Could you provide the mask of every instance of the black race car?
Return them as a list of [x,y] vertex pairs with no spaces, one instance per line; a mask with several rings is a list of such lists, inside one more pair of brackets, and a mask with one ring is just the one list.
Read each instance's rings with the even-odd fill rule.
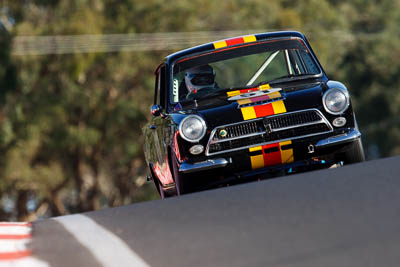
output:
[[162,197],[182,194],[221,184],[272,176],[277,173],[286,174],[321,167],[327,167],[363,161],[364,155],[361,139],[347,88],[340,82],[329,80],[304,35],[298,32],[272,32],[238,37],[202,45],[171,54],[156,69],[154,104],[151,108],[152,119],[144,128],[146,161],[150,171],[150,175]]

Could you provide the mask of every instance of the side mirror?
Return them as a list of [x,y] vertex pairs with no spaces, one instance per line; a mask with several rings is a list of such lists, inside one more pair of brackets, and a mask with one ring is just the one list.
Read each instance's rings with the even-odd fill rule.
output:
[[151,111],[152,115],[156,117],[161,115],[162,109],[162,107],[160,105],[156,104],[157,105],[153,105],[151,108]]

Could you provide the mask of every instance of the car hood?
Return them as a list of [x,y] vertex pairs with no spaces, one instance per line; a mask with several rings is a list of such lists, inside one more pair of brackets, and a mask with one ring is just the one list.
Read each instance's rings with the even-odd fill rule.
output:
[[[259,91],[247,93],[242,90],[234,92],[230,91],[230,97],[228,94],[220,95],[210,98],[197,100],[197,103],[193,103],[180,111],[180,114],[199,114],[206,120],[208,127],[213,127],[242,121],[250,118],[243,114],[248,111],[254,115],[254,108],[259,112],[259,106],[268,101],[268,103],[280,102],[273,105],[279,107],[279,111],[275,110],[278,113],[269,113],[257,112],[257,117],[272,115],[286,111],[287,112],[313,108],[322,109],[322,96],[327,87],[325,83],[317,83],[287,86],[278,88],[274,87],[266,91]],[[270,99],[265,95],[271,95]]]

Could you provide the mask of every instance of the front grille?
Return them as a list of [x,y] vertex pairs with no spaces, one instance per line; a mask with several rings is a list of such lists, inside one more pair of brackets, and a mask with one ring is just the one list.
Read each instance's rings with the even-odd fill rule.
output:
[[207,155],[213,155],[237,150],[247,148],[253,146],[277,142],[289,139],[292,140],[329,132],[333,130],[332,127],[322,114],[321,112],[315,109],[301,111],[281,114],[233,124],[216,127],[212,132],[206,151]]
[[290,127],[298,125],[317,122],[321,121],[321,118],[319,114],[314,111],[305,111],[303,112],[295,113],[284,115],[278,116],[268,119],[271,124],[272,129],[277,129],[286,127]]
[[249,135],[260,133],[261,133],[266,130],[263,124],[263,121],[259,120],[260,121],[251,121],[224,127],[218,127],[219,130],[224,130],[227,132],[227,136],[221,136],[220,131],[217,132],[214,136],[213,140],[216,141],[226,139],[239,137]]

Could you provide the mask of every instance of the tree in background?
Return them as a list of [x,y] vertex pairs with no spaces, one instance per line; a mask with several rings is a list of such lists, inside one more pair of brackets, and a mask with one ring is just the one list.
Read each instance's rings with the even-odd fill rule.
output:
[[[53,216],[96,209],[107,206],[121,205],[144,199],[154,198],[155,194],[149,196],[143,188],[144,178],[140,127],[146,119],[140,107],[148,100],[142,90],[137,88],[146,76],[152,82],[152,70],[143,67],[143,56],[123,53],[113,55],[96,54],[58,55],[15,58],[15,62],[20,70],[20,93],[12,95],[20,108],[20,113],[26,137],[17,139],[15,145],[6,152],[7,162],[2,169],[3,182],[8,185],[2,194],[16,204],[19,192],[25,191],[25,205],[15,205],[13,214],[20,220],[33,219],[36,214]],[[102,5],[95,9],[89,2],[78,5],[71,5],[69,1],[48,2],[42,1],[36,4],[32,3],[24,6],[25,17],[16,30],[46,35],[66,33],[79,35],[89,29],[94,33],[102,31]],[[153,188],[149,186],[147,191],[154,192]],[[142,64],[132,65],[134,61]]]
[[[0,170],[3,171],[7,168],[9,162],[7,154],[16,147],[18,142],[26,137],[26,133],[22,117],[21,107],[16,100],[16,95],[18,95],[18,78],[17,67],[11,58],[12,42],[12,27],[22,19],[22,13],[19,7],[19,1],[13,1],[11,2],[6,2],[4,6],[0,6],[0,97]],[[7,193],[12,192],[14,199],[13,205],[17,206],[22,206],[26,205],[27,197],[26,191],[13,179],[0,175],[0,198],[2,203],[6,208],[0,209],[0,219],[4,220],[10,217],[12,211],[6,207],[12,202],[9,201]]]
[[358,0],[351,5],[347,4],[339,5],[345,14],[350,18],[350,37],[351,41],[346,48],[337,71],[338,75],[346,81],[354,96],[359,123],[361,131],[364,135],[364,143],[371,158],[400,154],[400,96],[399,89],[400,79],[399,75],[400,69],[400,51],[399,42],[400,30],[398,26],[400,19],[400,1],[364,1]]
[[227,1],[181,0],[166,3],[160,0],[83,0],[79,1],[59,0],[34,0],[29,1],[3,1],[0,5],[0,61],[0,93],[2,105],[0,109],[0,192],[2,203],[0,207],[0,219],[15,218],[22,220],[32,220],[39,216],[53,216],[126,204],[142,200],[155,199],[157,195],[151,184],[145,184],[146,167],[143,159],[141,127],[150,116],[148,109],[152,101],[154,82],[153,71],[162,58],[173,51],[91,53],[14,57],[10,57],[12,35],[63,35],[215,31],[261,29],[269,30],[292,29],[305,32],[329,76],[345,82],[352,94],[367,152],[373,157],[393,155],[400,152],[399,94],[397,89],[400,53],[398,24],[400,17],[399,1],[355,1],[311,0],[299,1],[277,0],[231,0]]

